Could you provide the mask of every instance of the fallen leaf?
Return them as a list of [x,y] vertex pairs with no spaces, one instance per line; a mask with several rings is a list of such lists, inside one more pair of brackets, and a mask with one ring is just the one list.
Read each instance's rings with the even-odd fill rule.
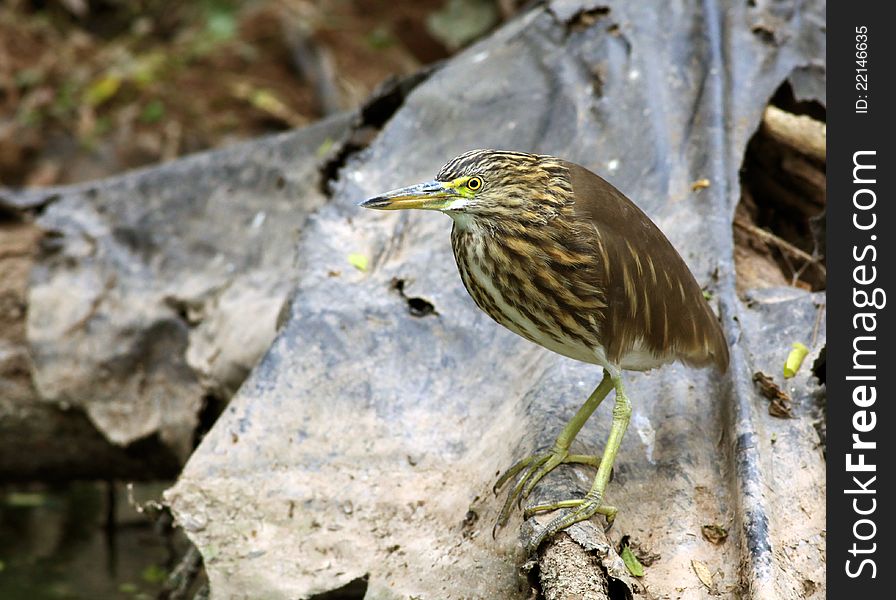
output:
[[86,90],[83,98],[84,102],[93,107],[99,106],[114,96],[120,88],[122,81],[120,77],[116,75],[108,74],[93,82]]
[[709,179],[703,178],[692,183],[691,187],[692,191],[696,191],[702,189],[710,187],[711,184]]
[[779,418],[793,418],[792,407],[789,402],[785,402],[775,398],[769,405],[769,415]]
[[691,561],[692,567],[697,576],[700,580],[709,590],[713,589],[712,575],[705,563],[695,559]]
[[764,373],[757,371],[753,376],[753,381],[757,386],[760,392],[763,396],[771,401],[769,408],[769,414],[779,418],[792,418],[793,416],[790,396],[776,384],[771,377]]
[[708,524],[701,527],[702,536],[711,543],[718,545],[722,543],[727,539],[728,535],[727,529],[717,524]]
[[785,362],[784,368],[783,370],[785,378],[790,378],[794,376],[801,366],[810,349],[800,342],[795,342]]
[[771,400],[779,399],[790,402],[790,398],[787,393],[782,390],[773,380],[770,376],[760,371],[754,372],[754,374],[752,379],[759,389],[760,393],[766,398]]
[[241,81],[231,85],[231,91],[234,97],[247,102],[258,110],[293,127],[299,127],[307,124],[307,119],[293,110],[271,90],[262,88],[253,88],[249,83]]
[[661,558],[661,555],[650,551],[652,550],[626,535],[621,538],[619,547],[621,552],[623,547],[628,546],[640,564],[644,567],[649,567]]
[[362,254],[358,253],[350,253],[347,258],[349,263],[356,268],[362,272],[367,270],[368,266],[368,258]]
[[644,577],[644,569],[642,565],[634,554],[629,546],[627,545],[622,546],[621,557],[629,572],[636,577]]

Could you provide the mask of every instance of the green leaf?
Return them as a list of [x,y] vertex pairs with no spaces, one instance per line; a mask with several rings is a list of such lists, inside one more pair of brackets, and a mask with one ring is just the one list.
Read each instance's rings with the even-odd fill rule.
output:
[[282,113],[286,106],[277,96],[273,91],[266,89],[258,89],[251,94],[250,101],[253,106],[265,112],[275,115]]
[[335,144],[334,140],[328,136],[319,146],[316,151],[316,158],[321,159],[328,155],[328,154]]
[[809,349],[803,344],[799,342],[795,342],[792,346],[792,349],[787,358],[784,366],[783,373],[785,378],[792,378],[800,368],[809,351]]
[[120,88],[122,81],[118,75],[107,74],[95,81],[87,88],[82,99],[89,105],[95,107],[100,105],[111,99],[117,93]]
[[349,263],[356,268],[361,271],[366,271],[369,263],[368,259],[365,255],[358,253],[350,253],[347,258]]
[[233,84],[231,89],[234,96],[250,103],[253,107],[289,124],[295,126],[301,125],[304,118],[297,114],[271,90],[262,88],[254,88],[248,82],[240,81]]
[[151,584],[157,584],[166,580],[168,576],[167,572],[162,568],[155,564],[151,564],[144,569],[141,573],[141,576],[144,581]]
[[154,99],[146,104],[140,114],[140,121],[149,124],[156,123],[162,119],[165,113],[165,106],[160,100]]
[[621,557],[629,572],[636,577],[644,577],[644,568],[632,551],[628,545],[622,547]]

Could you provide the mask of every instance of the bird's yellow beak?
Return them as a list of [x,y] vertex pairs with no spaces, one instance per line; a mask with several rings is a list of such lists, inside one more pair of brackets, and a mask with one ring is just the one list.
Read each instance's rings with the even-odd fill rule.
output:
[[390,191],[362,202],[358,205],[365,208],[383,210],[416,209],[444,210],[455,200],[462,197],[449,182],[432,181]]

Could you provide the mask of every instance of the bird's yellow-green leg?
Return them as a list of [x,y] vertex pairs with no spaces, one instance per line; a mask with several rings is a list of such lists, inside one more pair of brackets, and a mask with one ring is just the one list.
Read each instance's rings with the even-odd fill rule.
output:
[[553,510],[559,508],[572,508],[574,509],[551,520],[528,544],[527,551],[531,555],[537,550],[542,541],[575,523],[585,520],[598,513],[607,515],[609,522],[615,517],[617,511],[614,507],[602,506],[603,493],[608,483],[615,458],[630,420],[631,412],[631,405],[624,392],[620,374],[616,373],[611,378],[616,391],[616,396],[611,431],[591,490],[581,499],[568,500],[534,507],[539,510]]
[[573,463],[594,465],[598,467],[604,463],[599,457],[584,455],[569,455],[570,445],[587,420],[615,385],[612,377],[606,369],[603,379],[585,403],[565,427],[556,440],[550,452],[525,458],[517,463],[505,472],[496,483],[493,491],[497,494],[506,483],[520,472],[525,471],[509,494],[498,517],[495,528],[503,526],[509,518],[514,500],[520,501],[527,497],[537,483],[549,472],[561,463]]

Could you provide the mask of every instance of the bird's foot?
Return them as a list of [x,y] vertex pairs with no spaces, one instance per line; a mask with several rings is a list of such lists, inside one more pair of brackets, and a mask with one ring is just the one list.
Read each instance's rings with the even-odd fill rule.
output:
[[527,554],[533,555],[544,540],[575,523],[589,519],[596,514],[600,514],[606,517],[607,524],[606,530],[612,525],[618,511],[617,507],[601,504],[601,495],[589,492],[584,498],[560,501],[553,503],[534,506],[527,508],[523,515],[528,518],[537,513],[567,508],[574,509],[551,519],[527,544]]
[[519,474],[523,472],[508,495],[500,512],[493,530],[493,538],[497,529],[504,526],[508,520],[515,500],[518,505],[528,497],[538,482],[546,475],[560,464],[584,464],[599,467],[601,456],[569,454],[567,450],[555,446],[550,453],[534,455],[526,458],[518,462],[504,473],[494,485],[493,492],[497,495],[506,483]]

